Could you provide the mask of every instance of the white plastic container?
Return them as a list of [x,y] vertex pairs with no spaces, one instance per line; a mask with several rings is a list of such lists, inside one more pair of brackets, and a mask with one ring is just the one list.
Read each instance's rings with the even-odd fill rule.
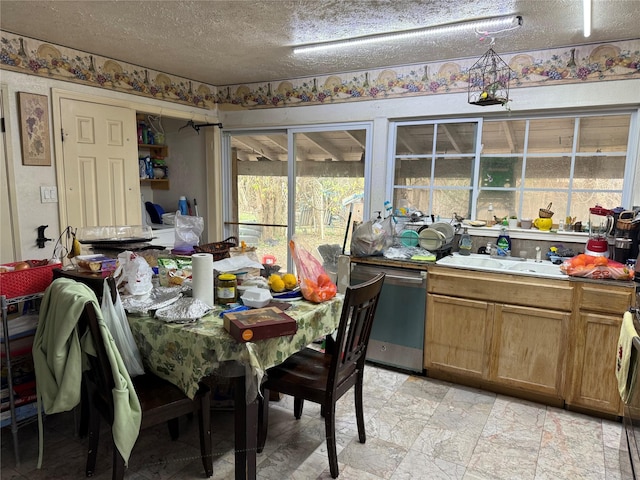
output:
[[240,297],[244,305],[249,307],[256,308],[262,308],[267,306],[271,302],[273,298],[271,294],[267,289],[253,287],[245,290],[241,297]]

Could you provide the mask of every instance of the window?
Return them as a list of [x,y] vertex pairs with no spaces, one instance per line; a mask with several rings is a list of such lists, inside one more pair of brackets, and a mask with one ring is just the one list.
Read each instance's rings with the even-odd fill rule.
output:
[[249,246],[254,248],[259,262],[277,264],[282,271],[294,271],[287,242],[294,235],[323,262],[328,273],[337,273],[337,259],[347,238],[348,223],[363,220],[365,177],[369,124],[337,125],[301,128],[273,131],[224,133],[224,151],[227,156],[229,188],[225,214],[225,224],[228,232],[237,236]]
[[394,206],[397,210],[406,206],[450,219],[455,212],[466,218],[483,218],[489,204],[493,204],[495,216],[515,215],[519,218],[536,218],[540,209],[552,205],[556,221],[569,216],[584,220],[588,217],[588,209],[598,204],[610,209],[622,205],[631,198],[631,173],[633,160],[628,150],[631,127],[637,121],[632,113],[606,114],[519,119],[448,121],[400,122],[392,124],[392,143],[394,150],[394,179],[393,190]]

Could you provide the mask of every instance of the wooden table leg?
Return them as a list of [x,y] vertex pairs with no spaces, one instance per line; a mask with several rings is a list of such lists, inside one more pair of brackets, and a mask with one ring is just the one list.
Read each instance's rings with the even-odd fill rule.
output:
[[247,404],[246,393],[246,387],[245,376],[234,377],[234,389],[235,393],[234,404],[235,444],[235,480],[256,480],[256,475],[257,424],[258,416],[258,403],[257,398]]

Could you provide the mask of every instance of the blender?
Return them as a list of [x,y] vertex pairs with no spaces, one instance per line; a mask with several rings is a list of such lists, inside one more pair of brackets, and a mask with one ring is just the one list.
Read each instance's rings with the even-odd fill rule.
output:
[[608,240],[608,236],[610,235],[614,225],[613,211],[601,207],[598,205],[589,209],[589,237],[585,249],[585,253],[591,255],[609,257]]

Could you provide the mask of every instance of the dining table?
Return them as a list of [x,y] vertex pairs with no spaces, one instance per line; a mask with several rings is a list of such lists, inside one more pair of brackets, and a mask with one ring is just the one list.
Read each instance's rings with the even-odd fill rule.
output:
[[216,306],[211,312],[199,319],[185,323],[166,322],[150,315],[127,315],[130,327],[146,368],[182,389],[189,398],[194,398],[202,379],[228,377],[233,388],[234,425],[235,435],[235,480],[256,479],[257,432],[258,426],[258,398],[262,379],[267,369],[279,364],[314,341],[332,332],[337,328],[341,315],[344,296],[338,293],[334,298],[320,303],[312,303],[303,299],[289,302],[285,313],[296,320],[298,330],[294,335],[282,336],[247,342],[238,342],[225,330],[221,314],[226,307]]

